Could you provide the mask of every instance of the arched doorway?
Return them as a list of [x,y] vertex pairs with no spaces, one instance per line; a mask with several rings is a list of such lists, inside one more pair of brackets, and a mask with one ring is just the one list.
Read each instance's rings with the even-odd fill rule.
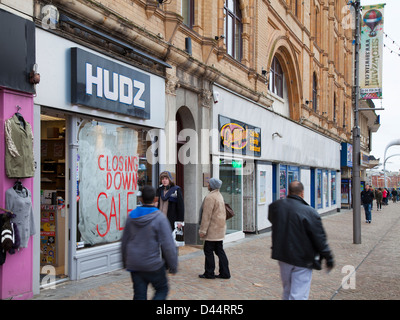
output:
[[179,133],[183,130],[183,126],[181,114],[177,112],[176,116],[177,126],[177,144],[176,148],[177,152],[177,159],[176,164],[177,162],[176,169],[176,184],[181,187],[183,195],[184,195],[184,164],[180,161],[179,160],[179,152],[181,148],[186,142],[186,140],[181,139],[181,137]]
[[199,185],[197,177],[197,169],[198,142],[194,117],[188,107],[183,106],[178,109],[176,114],[177,130],[176,148],[177,152],[176,173],[176,184],[182,188],[184,200],[185,210],[185,243],[192,244],[196,243],[197,235],[197,218],[198,208],[196,207],[197,203],[197,197]]

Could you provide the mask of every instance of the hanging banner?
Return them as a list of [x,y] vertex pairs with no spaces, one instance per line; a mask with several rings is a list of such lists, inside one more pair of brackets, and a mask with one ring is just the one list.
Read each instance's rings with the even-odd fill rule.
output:
[[377,4],[379,5],[363,6],[362,9],[361,34],[360,63],[360,99],[382,99],[382,75],[383,43],[384,8],[385,4]]

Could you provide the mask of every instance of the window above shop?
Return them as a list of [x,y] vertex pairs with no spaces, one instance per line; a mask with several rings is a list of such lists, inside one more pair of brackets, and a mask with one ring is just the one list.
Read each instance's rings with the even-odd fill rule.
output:
[[226,0],[224,6],[224,12],[225,34],[225,38],[224,40],[226,45],[227,53],[234,58],[240,62],[242,58],[242,31],[243,33],[242,17],[239,0]]
[[283,94],[283,81],[284,77],[282,68],[277,58],[275,57],[274,56],[271,66],[270,70],[269,91],[270,91],[275,94],[282,98],[284,97]]
[[194,24],[194,4],[195,6],[194,0],[182,0],[181,7],[181,13],[183,17],[183,23],[190,28],[193,28]]

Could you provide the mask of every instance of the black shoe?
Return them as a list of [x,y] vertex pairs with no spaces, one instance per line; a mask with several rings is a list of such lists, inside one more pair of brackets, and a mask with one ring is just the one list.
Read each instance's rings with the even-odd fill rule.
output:
[[230,279],[230,276],[227,277],[219,275],[216,275],[215,278],[224,279]]
[[200,276],[199,274],[199,278],[206,279],[215,279],[215,276],[206,276],[205,274],[201,274]]

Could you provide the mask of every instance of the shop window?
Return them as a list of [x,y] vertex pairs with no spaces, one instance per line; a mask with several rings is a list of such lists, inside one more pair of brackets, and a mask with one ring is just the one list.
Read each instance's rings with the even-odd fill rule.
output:
[[351,202],[351,181],[348,179],[342,179],[341,182],[341,205],[344,205],[349,206]]
[[220,191],[226,203],[230,205],[235,213],[235,216],[227,221],[227,234],[236,232],[242,230],[242,170],[243,162],[239,160],[221,159],[219,169],[219,179],[223,182]]
[[336,172],[332,171],[331,174],[331,204],[334,205],[336,204]]
[[111,243],[121,239],[127,216],[137,205],[137,195],[144,185],[148,184],[152,185],[152,167],[146,159],[146,152],[151,142],[146,141],[146,130],[137,129],[123,125],[94,121],[85,120],[79,126],[79,144],[76,175],[77,179],[78,213],[77,238],[78,248],[89,247],[97,245]]
[[295,180],[300,181],[300,172],[299,167],[286,165],[280,165],[279,173],[280,179],[280,199],[285,198],[288,194],[288,188],[290,183]]
[[317,182],[316,180],[317,188],[317,208],[320,209],[323,207],[323,199],[322,201],[323,193],[323,184],[322,186],[323,181],[322,174],[322,170],[318,169],[317,172]]
[[285,198],[287,193],[287,170],[286,166],[282,165],[281,165],[279,170],[280,170],[279,174],[280,180],[280,199]]
[[329,194],[328,177],[328,171],[324,170],[323,173],[323,191],[324,195],[325,207],[328,207],[329,205]]
[[242,34],[243,30],[242,19],[239,0],[226,0],[224,6],[225,39],[224,39],[227,49],[227,53],[237,60],[241,62],[242,56]]

